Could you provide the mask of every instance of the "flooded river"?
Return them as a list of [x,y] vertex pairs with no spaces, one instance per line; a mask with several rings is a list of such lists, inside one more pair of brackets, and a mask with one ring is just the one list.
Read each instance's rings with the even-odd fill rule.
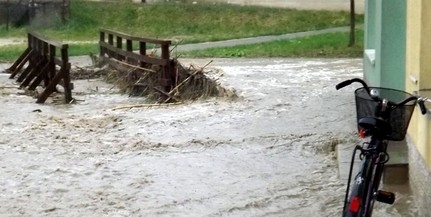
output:
[[[113,109],[123,105],[144,103],[142,99],[128,97],[120,94],[110,85],[97,80],[73,81],[76,88],[73,94],[78,103],[70,105],[35,104],[35,99],[23,94],[6,74],[0,73],[0,216],[290,216],[340,216],[344,194],[345,184],[338,179],[334,148],[337,144],[356,143],[352,88],[336,92],[334,85],[347,78],[361,77],[363,63],[358,59],[313,60],[301,59],[215,59],[208,69],[215,68],[208,73],[225,86],[236,90],[240,98],[236,100],[216,99],[202,100],[178,105],[145,107],[126,109]],[[405,195],[401,206],[378,206],[375,216],[414,216],[411,211],[412,201],[409,195]],[[210,60],[183,60],[184,63],[206,64]]]

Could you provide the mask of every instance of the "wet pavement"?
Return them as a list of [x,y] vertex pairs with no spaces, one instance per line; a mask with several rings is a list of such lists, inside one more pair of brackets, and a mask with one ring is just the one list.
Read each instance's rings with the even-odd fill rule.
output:
[[[0,74],[1,127],[0,132],[0,193],[0,213],[9,216],[314,216],[339,216],[346,183],[338,179],[335,146],[356,143],[354,118],[353,89],[347,88],[343,91],[336,91],[333,85],[345,79],[362,76],[362,59],[215,59],[209,68],[208,75],[218,79],[223,86],[236,90],[240,98],[236,100],[220,99],[200,100],[179,105],[125,109],[112,109],[122,105],[143,103],[143,99],[129,97],[119,94],[116,88],[99,80],[74,81],[76,89],[73,94],[78,103],[69,105],[35,104],[35,99],[23,94],[6,74]],[[378,205],[375,216],[415,216],[413,200],[408,193],[400,192],[396,206]],[[202,66],[211,60],[183,60],[184,64],[192,63]]]

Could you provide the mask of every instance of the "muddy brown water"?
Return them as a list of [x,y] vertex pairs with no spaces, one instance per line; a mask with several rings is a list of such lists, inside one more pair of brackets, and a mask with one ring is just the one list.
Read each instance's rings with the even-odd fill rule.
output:
[[[362,76],[362,60],[356,59],[215,59],[209,68],[208,74],[218,79],[223,86],[235,89],[241,98],[237,100],[209,99],[177,105],[113,110],[118,106],[143,103],[143,99],[120,95],[114,87],[99,80],[85,80],[75,81],[74,97],[78,100],[76,104],[60,105],[49,102],[43,105],[35,104],[35,99],[23,94],[6,74],[0,73],[0,216],[302,216],[339,216],[346,184],[338,180],[334,148],[336,144],[349,143],[356,144],[354,116],[353,87],[337,92],[333,86],[344,79]],[[414,202],[409,194],[401,194],[399,203],[394,206],[378,205],[375,216],[414,216]],[[210,60],[181,60],[186,63],[204,66]]]

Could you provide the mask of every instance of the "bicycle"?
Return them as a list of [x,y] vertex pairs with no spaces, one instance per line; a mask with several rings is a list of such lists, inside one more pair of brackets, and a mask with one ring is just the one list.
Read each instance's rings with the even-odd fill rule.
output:
[[[344,81],[336,85],[336,89],[338,90],[356,82],[363,86],[355,90],[355,96],[358,130],[360,137],[365,138],[370,138],[369,142],[364,142],[362,146],[358,145],[354,149],[351,162],[343,209],[343,217],[371,217],[375,201],[391,204],[395,202],[395,193],[379,190],[379,187],[383,172],[384,166],[389,160],[389,155],[387,152],[388,141],[400,141],[404,140],[407,129],[416,104],[419,104],[422,115],[427,112],[424,102],[428,100],[427,98],[421,98],[399,90],[385,88],[369,87],[363,79],[356,78]],[[350,189],[354,161],[357,151],[360,151],[359,157],[361,161],[360,167],[353,183],[352,189]]]

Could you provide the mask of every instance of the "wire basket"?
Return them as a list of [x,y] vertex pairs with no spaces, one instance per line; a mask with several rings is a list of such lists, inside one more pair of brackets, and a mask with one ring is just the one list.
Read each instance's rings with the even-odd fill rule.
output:
[[[395,141],[399,141],[404,140],[411,117],[414,111],[416,103],[415,99],[402,106],[394,108],[390,113],[389,122],[392,129],[390,134],[388,136],[387,134],[385,139]],[[355,91],[355,96],[357,117],[357,121],[364,117],[370,117],[375,116],[375,112],[377,104],[370,96],[364,88],[360,88]],[[388,100],[392,102],[398,102],[402,101],[407,98],[413,96],[406,92],[392,89],[371,87],[370,89],[375,90],[378,94],[379,98]],[[358,128],[359,131],[359,125]]]

